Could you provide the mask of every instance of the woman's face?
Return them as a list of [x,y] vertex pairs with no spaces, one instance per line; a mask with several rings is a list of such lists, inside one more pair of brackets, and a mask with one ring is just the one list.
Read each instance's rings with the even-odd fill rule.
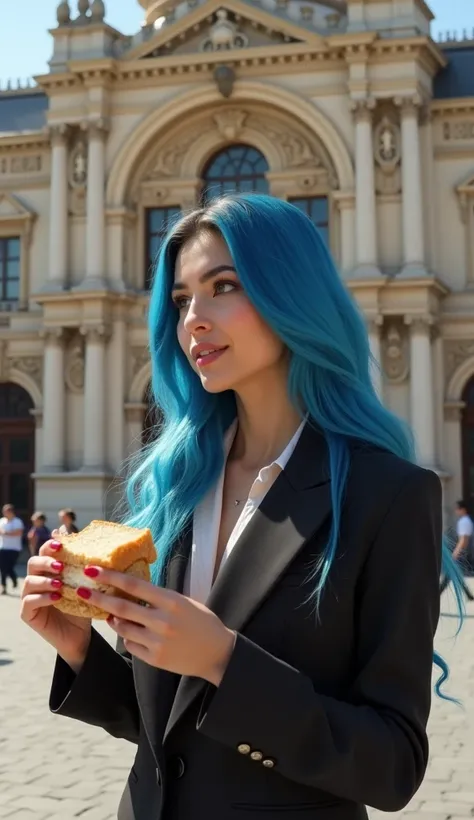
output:
[[231,389],[238,393],[256,379],[262,378],[263,372],[283,367],[285,349],[284,345],[263,320],[249,301],[241,285],[231,257],[224,241],[218,234],[211,231],[203,231],[182,247],[177,257],[172,297],[179,312],[177,332],[179,343],[193,369],[199,374],[203,386],[208,392],[216,393]]

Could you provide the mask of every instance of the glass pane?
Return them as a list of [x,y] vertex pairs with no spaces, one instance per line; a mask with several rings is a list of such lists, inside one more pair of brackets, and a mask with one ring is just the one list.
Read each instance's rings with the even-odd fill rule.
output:
[[164,214],[163,209],[159,208],[160,209],[150,209],[148,212],[148,225],[150,233],[157,233],[161,231],[163,226],[163,222]]
[[19,283],[18,279],[7,279],[5,283],[5,298],[8,300],[17,300],[19,297]]
[[19,261],[16,259],[10,259],[6,261],[5,267],[6,273],[6,277],[9,279],[19,279]]
[[10,463],[29,463],[30,457],[30,446],[31,442],[30,438],[15,438],[10,441],[9,454]]
[[7,240],[7,257],[10,259],[19,259],[20,253],[20,242],[19,238],[11,238]]
[[222,194],[237,192],[254,192],[269,193],[268,185],[265,175],[269,168],[265,158],[255,147],[244,145],[235,145],[229,147],[212,158],[202,177],[208,184],[204,186],[202,197],[205,203]]
[[315,197],[310,200],[310,211],[309,215],[315,224],[326,224],[328,220],[328,201],[326,197]]
[[9,480],[8,497],[13,505],[18,509],[28,509],[29,503],[29,475],[26,473],[11,473],[9,476]]

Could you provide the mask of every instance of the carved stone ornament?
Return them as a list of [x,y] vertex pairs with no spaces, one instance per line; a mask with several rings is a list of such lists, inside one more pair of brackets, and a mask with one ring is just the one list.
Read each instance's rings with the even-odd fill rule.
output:
[[196,140],[196,133],[188,134],[179,141],[172,141],[165,146],[158,154],[151,171],[146,179],[159,179],[163,177],[170,177],[179,176],[183,158],[191,146]]
[[401,156],[401,148],[400,131],[397,125],[392,122],[386,115],[377,126],[375,130],[375,157],[377,162],[384,168],[393,168],[400,162]]
[[67,352],[65,367],[65,382],[68,389],[73,393],[79,394],[83,392],[84,386],[84,355],[82,338],[75,337]]
[[395,195],[400,193],[402,184],[400,164],[401,158],[401,139],[399,127],[385,115],[376,128],[374,134],[376,169],[375,181],[377,193],[385,195]]
[[337,176],[328,153],[323,145],[313,145],[303,133],[271,117],[242,108],[233,107],[222,108],[200,122],[183,136],[173,136],[162,147],[155,156],[151,169],[146,175],[146,180],[154,180],[169,177],[180,177],[183,161],[188,151],[195,143],[197,138],[212,133],[215,137],[216,148],[220,147],[222,140],[229,142],[244,138],[246,129],[262,134],[276,146],[284,157],[283,170],[302,168],[326,170],[328,174],[331,187],[337,188],[338,184]]
[[248,45],[248,39],[243,33],[239,31],[237,25],[228,19],[228,12],[224,9],[219,9],[216,13],[216,20],[210,29],[208,35],[202,42],[200,46],[200,50],[206,52],[217,52],[234,49],[243,48]]
[[444,350],[445,356],[445,374],[446,384],[448,383],[455,372],[460,365],[469,358],[474,357],[474,340],[449,340],[445,342]]
[[86,186],[87,180],[88,159],[87,152],[87,145],[85,139],[79,139],[70,154],[70,166],[69,181],[71,186],[77,188],[82,188]]
[[401,383],[407,379],[409,371],[409,355],[406,334],[403,326],[395,321],[388,323],[383,339],[382,348],[382,360],[383,370],[389,382],[394,383]]
[[248,115],[246,111],[239,109],[229,108],[217,113],[212,117],[222,138],[231,141],[238,139]]
[[8,362],[10,370],[18,370],[31,378],[36,384],[40,390],[42,390],[43,376],[43,361],[42,357],[35,357],[30,356],[26,357],[12,357],[8,359]]

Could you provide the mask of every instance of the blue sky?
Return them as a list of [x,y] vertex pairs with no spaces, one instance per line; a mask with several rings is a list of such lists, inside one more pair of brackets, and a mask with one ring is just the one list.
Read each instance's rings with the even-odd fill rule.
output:
[[[3,86],[8,78],[27,78],[47,71],[47,64],[51,51],[51,40],[47,29],[55,26],[55,11],[59,0],[0,0],[2,6],[0,28],[0,80]],[[467,28],[472,31],[474,27],[474,0],[428,0],[430,6],[437,17],[433,32]],[[106,0],[109,22],[120,30],[129,34],[138,31],[142,17],[142,11],[136,0]],[[77,3],[73,0],[71,4],[74,9]]]

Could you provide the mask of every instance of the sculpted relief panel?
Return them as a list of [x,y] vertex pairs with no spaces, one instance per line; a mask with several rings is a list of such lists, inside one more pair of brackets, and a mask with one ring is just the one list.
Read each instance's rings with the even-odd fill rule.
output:
[[322,143],[302,126],[287,121],[271,108],[232,105],[196,118],[170,136],[157,150],[141,169],[138,182],[193,176],[198,177],[201,171],[203,153],[208,155],[226,144],[237,142],[253,144],[264,153],[272,171],[289,171],[293,169],[307,169],[326,176],[330,187],[337,188],[337,178],[329,155]]

